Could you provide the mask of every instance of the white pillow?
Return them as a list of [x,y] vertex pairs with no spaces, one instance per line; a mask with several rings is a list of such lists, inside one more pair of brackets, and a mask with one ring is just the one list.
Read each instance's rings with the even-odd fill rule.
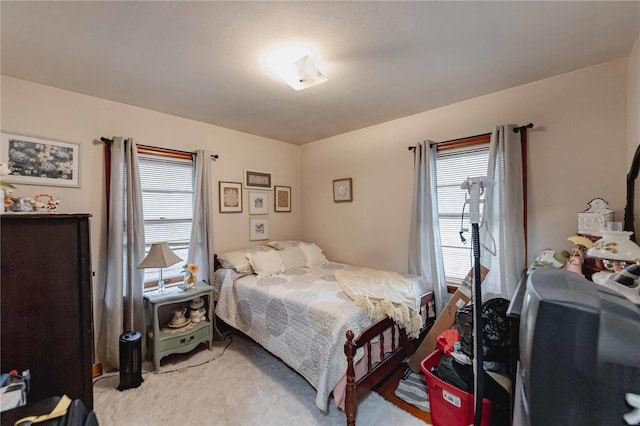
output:
[[304,253],[300,247],[292,247],[290,248],[286,248],[278,252],[283,264],[285,271],[296,269],[305,268],[307,261],[307,259]]
[[252,268],[250,263],[248,259],[243,251],[229,251],[221,254],[217,257],[219,261],[223,268],[229,269],[233,269],[238,272],[252,272]]
[[267,245],[275,249],[279,250],[283,250],[287,248],[297,247],[298,246],[302,244],[304,244],[300,241],[296,241],[290,240],[292,241],[272,241],[267,243]]
[[315,243],[310,243],[299,246],[305,255],[307,260],[306,265],[307,267],[311,267],[323,264],[329,263],[327,259],[322,252],[322,251]]
[[274,248],[271,247],[267,245],[258,245],[247,248],[245,251],[244,249],[245,254],[248,253],[254,253],[268,251],[274,251]]
[[258,278],[275,275],[284,272],[284,267],[281,259],[277,251],[267,251],[252,253],[247,253],[247,257],[255,273],[257,274]]

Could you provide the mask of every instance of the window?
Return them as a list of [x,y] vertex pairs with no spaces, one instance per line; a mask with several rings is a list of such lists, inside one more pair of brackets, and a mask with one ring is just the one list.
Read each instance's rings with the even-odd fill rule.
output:
[[[139,161],[145,232],[145,256],[152,244],[166,241],[175,254],[186,261],[190,239],[193,213],[194,191],[194,173],[193,160],[184,158],[170,158],[166,156],[150,154],[139,154]],[[180,262],[175,265],[163,269],[163,278],[166,283],[176,283],[182,281],[181,269],[184,263]],[[159,277],[159,268],[154,268],[145,269],[145,288],[156,287]]]
[[[486,176],[488,164],[490,134],[481,136],[448,142],[439,145],[436,160],[438,207],[439,224],[446,281],[450,284],[460,284],[469,272],[473,264],[473,258],[471,238],[471,225],[469,221],[469,208],[465,203],[467,191],[460,188],[463,181],[468,177]],[[466,239],[466,244],[462,242],[460,232],[462,227],[468,230],[461,235]],[[480,209],[481,215],[483,210],[482,203]]]

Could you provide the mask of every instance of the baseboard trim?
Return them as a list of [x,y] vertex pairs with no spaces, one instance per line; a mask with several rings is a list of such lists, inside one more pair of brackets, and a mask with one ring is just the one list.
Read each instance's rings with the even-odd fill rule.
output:
[[92,367],[92,378],[95,378],[100,376],[103,374],[102,365],[103,364],[99,363],[97,364],[93,364]]

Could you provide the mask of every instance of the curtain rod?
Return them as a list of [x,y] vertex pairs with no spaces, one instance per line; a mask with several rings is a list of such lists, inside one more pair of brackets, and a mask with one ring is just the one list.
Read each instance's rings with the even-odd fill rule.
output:
[[[195,154],[193,152],[185,151],[178,150],[165,148],[161,148],[145,145],[137,145],[137,146],[145,148],[156,149],[160,149],[166,151],[173,152],[181,154],[187,154],[191,155]],[[105,137],[101,137],[100,140],[104,143],[113,142],[113,139],[110,139]],[[216,154],[212,154],[211,157],[213,159],[218,159],[220,155]]]
[[[460,138],[457,139],[432,143],[436,145],[438,144],[454,142],[458,140],[464,139],[468,139],[480,136],[484,136],[486,134],[481,134],[472,136],[468,137]],[[527,124],[522,126],[516,127],[513,129],[514,133],[518,133],[522,130],[533,128],[533,123],[529,123]],[[407,150],[411,151],[415,150],[416,146],[409,146]]]
[[533,128],[534,124],[530,122],[530,123],[527,124],[522,126],[517,127],[513,129],[514,133],[518,133],[520,130],[524,130],[528,129]]

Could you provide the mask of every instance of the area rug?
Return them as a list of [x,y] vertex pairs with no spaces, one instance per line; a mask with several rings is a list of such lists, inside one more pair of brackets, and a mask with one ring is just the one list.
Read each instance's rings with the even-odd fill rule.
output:
[[403,379],[401,379],[395,392],[395,395],[404,401],[426,412],[430,412],[430,407],[426,383],[423,374],[418,374],[408,369],[408,372]]
[[[212,352],[203,347],[186,355],[170,356],[163,360],[160,372],[144,372],[142,386],[124,391],[115,390],[119,383],[119,376],[115,374],[97,379],[94,383],[94,409],[101,425],[142,425],[231,425],[235,426],[254,425],[292,426],[305,425],[346,425],[346,416],[331,400],[329,411],[323,414],[315,405],[315,389],[303,378],[277,358],[246,337],[234,335],[223,341],[216,341]],[[424,422],[393,405],[372,391],[359,405],[356,422],[361,425],[408,425],[425,426]],[[143,370],[152,369],[150,364],[145,363]]]

